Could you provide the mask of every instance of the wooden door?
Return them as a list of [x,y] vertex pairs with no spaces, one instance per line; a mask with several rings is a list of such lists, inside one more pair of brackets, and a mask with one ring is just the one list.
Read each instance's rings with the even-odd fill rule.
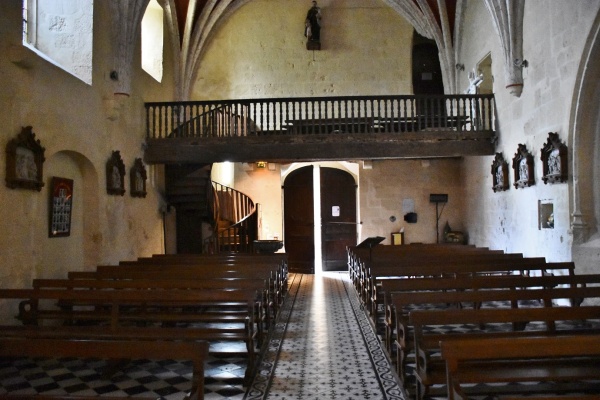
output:
[[320,180],[321,192],[322,267],[323,271],[336,271],[347,270],[347,260],[346,247],[356,245],[356,184],[353,176],[342,170],[330,168],[321,168]]
[[313,274],[315,254],[314,243],[313,171],[313,166],[301,168],[289,174],[284,182],[284,238],[285,248],[288,258],[289,271],[292,272]]

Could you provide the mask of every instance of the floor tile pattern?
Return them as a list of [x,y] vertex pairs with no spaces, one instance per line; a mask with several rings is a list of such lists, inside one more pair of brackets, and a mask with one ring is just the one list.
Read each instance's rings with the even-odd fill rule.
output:
[[[191,363],[172,360],[137,360],[127,365],[110,378],[105,378],[103,374],[106,364],[103,360],[70,358],[54,359],[23,359],[0,360],[0,395],[6,394],[32,396],[39,394],[63,396],[72,395],[84,396],[149,397],[168,400],[179,400],[184,398],[190,389],[192,367]],[[244,357],[226,356],[211,356],[205,366],[205,400],[242,399],[245,392],[242,386],[246,362]]]
[[404,398],[402,390],[395,375],[365,314],[360,305],[346,274],[336,273],[325,273],[319,276],[301,275],[298,291],[289,293],[288,302],[293,304],[293,308],[287,316],[287,323],[280,340],[276,332],[261,366],[259,375],[250,390],[246,400],[333,400],[337,399],[350,400],[358,399],[399,400]]

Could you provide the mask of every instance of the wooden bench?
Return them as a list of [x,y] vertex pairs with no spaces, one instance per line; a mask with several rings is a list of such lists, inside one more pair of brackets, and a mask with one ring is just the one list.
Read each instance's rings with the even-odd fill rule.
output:
[[[576,335],[555,337],[485,338],[453,340],[449,342],[441,341],[441,354],[446,363],[448,394],[448,399],[467,399],[463,384],[470,383],[535,382],[553,382],[549,388],[539,383],[535,385],[520,385],[517,390],[521,392],[547,390],[551,391],[592,392],[600,395],[600,383],[585,384],[585,380],[597,380],[600,376],[600,335]],[[497,391],[504,389],[497,385],[494,385]],[[515,386],[507,386],[505,389],[515,389]]]
[[424,251],[420,252],[415,251],[407,253],[395,254],[391,252],[383,256],[379,256],[370,260],[357,260],[353,262],[354,265],[351,270],[352,281],[360,292],[368,280],[369,274],[376,271],[381,268],[400,268],[411,265],[436,264],[454,262],[452,263],[483,261],[493,262],[498,260],[503,261],[507,259],[523,258],[522,254],[517,253],[505,254],[500,252],[476,250],[462,251],[454,251],[448,249],[429,252]]
[[261,279],[244,278],[178,279],[170,273],[162,279],[66,279],[34,279],[31,286],[35,289],[60,289],[79,290],[83,289],[94,290],[120,289],[118,290],[131,289],[162,290],[166,289],[193,290],[226,290],[254,290],[262,294],[262,310],[260,314],[264,314],[264,329],[268,330],[274,320],[277,310],[276,299],[270,290],[270,285],[267,280]]
[[[475,272],[482,265],[494,266],[507,270],[503,266],[511,263],[517,265],[535,263],[542,264],[546,259],[537,257],[524,259],[521,254],[491,254],[487,253],[453,254],[444,253],[443,255],[412,255],[403,259],[389,260],[367,263],[362,263],[359,271],[358,284],[358,289],[365,304],[369,306],[369,312],[372,308],[370,302],[377,284],[380,280],[389,277],[414,276],[443,276],[446,269],[450,274],[458,265],[462,268],[473,264],[472,270],[464,273]],[[424,273],[419,273],[418,267],[423,268]]]
[[368,281],[364,295],[374,320],[379,317],[377,307],[383,304],[382,296],[377,296],[381,282],[386,279],[392,279],[416,277],[452,277],[486,275],[504,275],[518,273],[522,275],[544,275],[550,273],[573,275],[575,266],[573,262],[558,262],[548,263],[542,258],[524,258],[522,259],[511,259],[504,261],[489,262],[476,260],[471,261],[445,262],[440,262],[436,264],[411,265],[400,268],[380,268],[373,272],[367,277]]
[[409,245],[397,246],[385,245],[377,246],[373,248],[347,247],[348,266],[350,277],[353,282],[357,279],[358,274],[362,264],[369,262],[375,263],[383,261],[390,261],[408,255],[421,257],[425,255],[448,256],[452,257],[453,255],[473,252],[478,253],[488,253],[503,254],[504,252],[500,250],[490,250],[487,248],[481,248],[470,245],[461,246],[442,244],[428,244],[414,245]]
[[[154,327],[160,328],[183,326],[198,340],[210,340],[235,341],[245,343],[248,361],[248,367],[246,371],[246,383],[251,378],[256,366],[256,342],[261,323],[257,319],[257,309],[261,306],[255,290],[173,290],[169,289],[153,290],[126,290],[114,289],[110,290],[14,289],[0,289],[0,299],[24,299],[19,305],[19,318],[24,324],[32,326],[42,326],[49,321],[55,321],[63,325],[89,325],[97,329],[103,326],[112,329],[118,329],[126,327],[139,329],[141,336],[148,329]],[[59,308],[48,301],[58,301],[63,306]],[[182,330],[175,330],[170,333],[181,335]],[[181,336],[173,336],[174,341]]]
[[475,290],[506,289],[519,290],[537,288],[550,288],[560,286],[574,287],[600,285],[600,274],[584,274],[582,275],[561,275],[531,276],[527,277],[519,275],[440,278],[389,279],[381,281],[380,295],[383,299],[385,313],[384,328],[385,334],[384,339],[388,353],[392,354],[393,331],[395,327],[394,313],[391,304],[391,294],[398,292],[425,291],[454,291]]
[[[552,307],[512,309],[481,309],[430,311],[411,311],[410,316],[410,323],[413,328],[414,335],[415,373],[417,388],[417,398],[421,399],[430,394],[429,388],[435,385],[443,385],[446,381],[446,372],[444,362],[439,356],[441,341],[461,340],[466,337],[473,338],[506,337],[520,337],[548,335],[600,334],[600,306],[583,306],[581,307]],[[561,329],[557,329],[557,322],[563,322]],[[456,325],[460,330],[449,328]],[[564,324],[567,320],[571,325]],[[513,329],[517,326],[518,330]]]
[[406,376],[405,368],[410,350],[413,348],[413,337],[409,317],[409,312],[414,311],[418,308],[427,305],[433,305],[437,308],[451,306],[461,303],[480,304],[485,304],[493,302],[505,302],[513,306],[521,301],[541,301],[541,306],[552,307],[552,302],[561,299],[575,299],[576,303],[585,298],[600,298],[600,287],[584,287],[582,288],[564,288],[517,290],[487,290],[444,292],[403,292],[391,294],[391,305],[394,314],[396,338],[394,342],[396,349],[396,359],[398,374],[401,378]]
[[81,340],[66,338],[59,339],[55,338],[27,337],[23,336],[18,338],[12,337],[0,337],[0,357],[48,357],[52,358],[65,357],[95,358],[106,359],[164,359],[187,360],[192,361],[193,371],[190,394],[185,399],[200,400],[204,398],[204,365],[208,352],[208,343],[204,341],[181,341],[131,340]]
[[251,265],[239,262],[235,263],[182,263],[171,263],[167,264],[159,263],[141,263],[135,262],[126,266],[98,265],[95,271],[84,271],[70,272],[67,276],[71,279],[140,279],[145,277],[149,279],[158,276],[161,280],[165,274],[175,279],[181,276],[184,279],[238,278],[251,279],[260,278],[269,280],[269,292],[273,297],[273,304],[276,309],[282,304],[288,286],[287,271],[281,265],[265,264],[257,264]]

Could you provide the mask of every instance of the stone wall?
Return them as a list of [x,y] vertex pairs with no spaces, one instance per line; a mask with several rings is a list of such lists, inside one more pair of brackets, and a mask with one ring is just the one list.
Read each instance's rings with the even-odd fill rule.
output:
[[192,99],[210,99],[358,95],[410,93],[412,89],[411,62],[412,26],[390,8],[378,0],[366,0],[356,1],[338,0],[318,1],[322,10],[321,51],[306,51],[304,32],[304,20],[311,3],[294,0],[273,1],[253,0],[239,9],[218,29],[203,58],[193,92]]
[[[390,233],[404,230],[406,243],[434,243],[443,241],[443,229],[447,222],[453,231],[464,231],[465,225],[463,214],[468,200],[464,198],[464,191],[462,187],[461,159],[436,159],[432,160],[373,161],[371,169],[360,169],[360,218],[363,223],[361,229],[361,239],[373,236],[382,236],[386,238],[384,244],[390,244]],[[430,202],[430,194],[448,194],[448,203],[438,205],[439,223],[439,235],[436,237],[436,204]],[[404,217],[413,204],[417,216],[416,223],[405,222]],[[469,236],[471,232],[463,232]]]
[[[33,278],[65,277],[67,271],[91,269],[100,264],[114,264],[120,261],[161,252],[163,247],[162,222],[160,211],[162,180],[161,168],[146,165],[148,174],[146,198],[132,198],[129,192],[129,171],[136,158],[143,157],[142,144],[145,130],[144,101],[172,99],[173,84],[170,78],[158,83],[140,69],[139,52],[135,58],[131,96],[115,96],[109,75],[113,67],[113,45],[110,40],[111,14],[107,2],[95,2],[92,85],[88,85],[22,46],[21,5],[19,1],[0,2],[0,53],[4,55],[0,60],[0,119],[2,126],[0,133],[0,164],[5,170],[6,154],[3,148],[26,126],[30,126],[45,149],[44,186],[40,192],[22,189],[9,189],[3,183],[0,188],[0,287],[29,287]],[[54,176],[74,179],[74,190],[71,233],[70,237],[48,238],[48,211],[50,178]],[[125,186],[127,191],[124,196],[107,195],[105,166],[113,150],[119,150],[126,167]],[[172,76],[172,60],[166,59],[165,68]]]

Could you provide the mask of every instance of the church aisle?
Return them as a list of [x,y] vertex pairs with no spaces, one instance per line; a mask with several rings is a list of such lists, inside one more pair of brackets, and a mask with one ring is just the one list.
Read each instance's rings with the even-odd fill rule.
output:
[[330,400],[339,399],[350,400],[385,399],[394,400],[405,399],[397,378],[382,349],[380,343],[360,305],[346,273],[325,273],[321,275],[292,275],[289,295],[266,354],[260,368],[260,372],[245,398],[247,400]]

